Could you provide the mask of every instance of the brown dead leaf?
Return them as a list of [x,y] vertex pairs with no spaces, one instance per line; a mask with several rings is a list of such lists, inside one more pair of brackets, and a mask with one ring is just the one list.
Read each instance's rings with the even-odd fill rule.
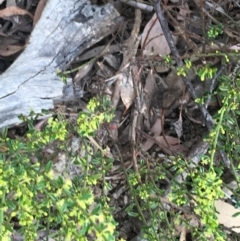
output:
[[7,45],[3,46],[0,45],[0,56],[7,57],[17,53],[22,50],[25,46],[26,45],[22,46],[12,45],[5,46]]
[[125,105],[126,109],[128,109],[131,105],[132,104],[135,97],[134,88],[133,89],[133,84],[131,76],[130,75],[128,79],[126,75],[124,75],[123,78],[122,86],[120,95],[124,105]]
[[151,129],[151,131],[154,135],[155,136],[159,136],[162,132],[162,122],[161,118],[157,118],[156,122],[154,124]]
[[185,89],[185,85],[183,81],[181,76],[178,75],[176,70],[172,70],[168,75],[166,79],[166,84],[167,84],[169,89],[181,89],[181,90],[183,93]]
[[[167,136],[167,134],[165,137],[168,142],[168,144],[172,146],[177,145],[180,143],[180,140],[177,138],[171,136]],[[165,145],[167,144],[164,139],[163,136],[160,136],[154,139],[158,140],[157,141]]]
[[143,54],[146,55],[161,55],[159,56],[167,55],[171,52],[165,37],[163,33],[162,28],[157,18],[156,14],[155,13],[149,22],[148,22],[143,31],[141,42],[141,47],[144,49]]
[[181,90],[182,89],[169,89],[163,93],[162,108],[164,109],[168,109],[172,107],[176,101],[180,98],[183,93]]
[[153,99],[153,95],[157,88],[158,88],[152,71],[149,71],[148,75],[146,79],[146,83],[144,87],[145,94],[146,92],[147,94],[149,98],[149,99]]
[[177,133],[178,138],[181,138],[183,132],[182,123],[182,117],[181,113],[180,113],[178,121],[177,120],[174,124],[173,122],[173,125],[175,129],[176,135]]
[[[162,121],[161,118],[157,118],[155,123],[154,124],[151,129],[151,131],[154,135],[154,137],[158,137],[161,134],[162,130],[162,123],[161,125]],[[151,139],[147,139],[147,141],[142,145],[141,149],[145,151],[147,151],[153,146],[155,142]]]
[[122,87],[123,78],[123,74],[120,74],[118,77],[115,87],[112,97],[112,107],[115,109],[117,107],[120,97],[120,95]]
[[85,76],[87,76],[92,69],[93,67],[94,61],[91,61],[89,62],[80,68],[77,73],[73,80],[74,83],[76,84],[80,82]]
[[[180,140],[177,138],[169,136],[165,136],[165,139],[163,136],[157,136],[159,137],[154,137],[156,141],[160,144],[159,147],[163,149],[164,152],[171,155],[173,153],[170,151],[186,154],[188,150],[187,149],[184,145],[180,144]],[[165,140],[166,139],[170,147],[167,147],[167,144]]]
[[10,6],[2,10],[0,10],[0,18],[1,18],[5,19],[10,17],[14,15],[29,15],[32,19],[33,17],[33,15],[27,11],[23,9],[19,8],[15,6]]
[[152,70],[150,70],[146,79],[146,82],[144,88],[144,99],[142,107],[143,107],[143,113],[145,120],[145,126],[146,126],[149,131],[151,126],[150,121],[150,108],[153,98],[154,100],[154,95],[156,91],[158,88],[157,83],[156,85],[156,80]]
[[218,222],[228,228],[232,229],[234,232],[239,233],[240,233],[240,228],[231,228],[240,226],[240,215],[233,217],[233,215],[240,212],[240,210],[225,202],[221,200],[217,200],[215,204],[216,209],[218,213],[217,215],[218,219]]

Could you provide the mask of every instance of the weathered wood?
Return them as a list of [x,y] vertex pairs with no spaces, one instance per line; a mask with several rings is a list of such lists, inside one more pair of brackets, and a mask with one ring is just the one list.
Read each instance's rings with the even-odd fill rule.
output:
[[49,0],[40,19],[32,33],[29,44],[26,49],[18,58],[7,71],[0,76],[0,128],[14,125],[20,123],[19,114],[28,115],[32,109],[35,113],[39,113],[43,109],[47,110],[54,108],[54,101],[62,100],[64,84],[61,79],[56,74],[57,70],[64,70],[75,57],[107,35],[111,33],[112,29],[120,19],[117,11],[109,4],[102,6],[92,6],[88,0]]

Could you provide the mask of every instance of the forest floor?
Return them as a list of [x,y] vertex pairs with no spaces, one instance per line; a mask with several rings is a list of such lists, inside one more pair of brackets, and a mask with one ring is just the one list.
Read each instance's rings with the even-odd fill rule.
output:
[[[86,129],[91,128],[87,124],[97,125],[98,130],[88,136],[86,144],[91,148],[93,164],[97,159],[99,150],[105,150],[104,156],[112,160],[111,166],[104,175],[104,182],[98,181],[93,187],[93,193],[99,200],[103,196],[107,197],[114,219],[118,223],[116,240],[121,239],[134,241],[153,240],[239,240],[240,226],[239,211],[240,201],[239,174],[240,170],[239,155],[239,84],[240,12],[240,4],[236,1],[166,0],[161,2],[161,9],[156,1],[141,4],[137,2],[114,1],[114,6],[125,19],[124,23],[112,35],[107,37],[73,61],[69,70],[78,69],[70,74],[75,86],[82,89],[84,93],[83,97],[72,102],[59,104],[52,113],[55,118],[64,117],[72,126],[78,123],[77,117],[83,113],[87,113],[83,120]],[[20,33],[27,38],[27,32],[31,33],[31,22],[16,26],[14,17],[21,12],[2,6],[3,10],[8,11],[8,19],[2,18],[2,26],[6,26],[6,40],[1,42],[1,72],[5,71],[24,47],[14,48],[9,47],[10,40],[15,41]],[[42,148],[42,157],[50,156],[53,161],[56,175],[62,175],[69,160],[66,152],[60,152],[57,144]],[[81,156],[83,151],[80,144],[74,145],[82,141],[76,135],[76,131],[69,128],[67,145]],[[7,136],[12,139],[24,138],[30,127],[24,124],[9,129]],[[94,99],[101,104],[97,112],[89,111],[89,101]],[[38,0],[27,9],[22,0],[17,5],[34,14]],[[39,130],[45,127],[48,120],[34,122],[35,128]],[[93,119],[98,116],[101,111],[105,123],[93,123]],[[74,163],[71,175],[80,175],[78,165]],[[103,167],[92,172],[89,169],[89,176],[102,173]],[[93,4],[104,4],[97,1]],[[106,181],[108,188],[103,187]],[[90,236],[89,240],[95,239]],[[22,240],[17,238],[11,240]]]

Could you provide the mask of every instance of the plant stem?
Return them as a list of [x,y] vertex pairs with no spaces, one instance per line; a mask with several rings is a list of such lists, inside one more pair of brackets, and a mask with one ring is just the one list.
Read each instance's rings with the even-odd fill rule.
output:
[[3,235],[3,229],[4,215],[3,207],[5,203],[5,189],[2,194],[2,198],[1,202],[2,206],[0,209],[0,241],[2,241]]

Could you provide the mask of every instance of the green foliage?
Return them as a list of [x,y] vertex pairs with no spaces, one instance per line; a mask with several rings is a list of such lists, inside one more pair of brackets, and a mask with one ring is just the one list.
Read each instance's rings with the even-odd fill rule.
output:
[[[32,241],[36,239],[38,231],[43,230],[61,240],[87,240],[89,235],[100,241],[108,241],[115,240],[115,229],[117,225],[112,216],[111,211],[105,196],[96,198],[93,193],[93,185],[102,181],[104,189],[110,189],[109,184],[104,181],[105,172],[111,168],[113,160],[104,156],[99,150],[94,153],[87,152],[86,156],[73,155],[69,154],[69,161],[75,160],[75,166],[81,170],[80,174],[73,179],[69,175],[67,171],[61,175],[54,174],[53,166],[54,156],[47,157],[43,155],[44,148],[54,146],[54,150],[58,152],[60,150],[68,153],[67,136],[69,131],[68,127],[68,123],[63,117],[53,118],[49,118],[45,128],[41,131],[35,130],[33,123],[33,117],[34,113],[31,113],[28,122],[29,129],[25,137],[13,139],[7,138],[7,131],[3,129],[0,141],[0,147],[2,151],[0,155],[0,241],[11,240],[11,235],[14,231],[12,219],[17,220],[20,226],[19,232],[24,236],[24,240]],[[109,121],[111,114],[106,114],[100,112],[100,102],[96,100],[92,100],[88,105],[89,111],[85,116],[85,122],[89,123],[90,132],[83,131],[86,137],[94,132],[105,120]],[[81,115],[78,120],[79,126],[76,126],[76,130],[80,133],[81,128],[85,125],[79,120],[83,120]],[[93,121],[95,124],[90,123],[89,116],[97,118]],[[107,104],[106,100],[104,100],[102,106],[103,112]],[[83,142],[85,141],[90,149],[90,144],[83,137]],[[50,231],[55,229],[55,233]]]
[[110,101],[108,101],[104,96],[102,103],[93,99],[90,100],[87,107],[88,111],[81,112],[79,116],[77,121],[78,125],[78,131],[81,136],[92,136],[94,133],[99,127],[101,123],[106,122],[110,122],[113,116],[113,113],[110,107]]
[[212,39],[216,39],[219,35],[223,34],[223,25],[221,24],[217,24],[219,25],[211,25],[207,33],[208,37],[208,38]]
[[208,64],[206,64],[206,65],[202,67],[198,67],[196,71],[197,75],[200,77],[201,81],[203,81],[207,78],[213,78],[213,77],[216,73],[217,72],[217,68],[214,68],[212,67]]
[[[240,146],[239,138],[240,134],[239,124],[240,116],[240,97],[239,93],[240,87],[240,64],[238,63],[231,76],[220,76],[218,79],[220,83],[219,87],[211,96],[217,95],[221,100],[222,106],[214,116],[215,125],[211,131],[205,138],[209,145],[208,153],[201,157],[201,162],[198,166],[194,166],[192,162],[182,157],[168,157],[168,160],[153,158],[139,148],[142,158],[138,173],[134,173],[130,172],[126,173],[132,197],[132,203],[126,208],[126,212],[131,216],[140,218],[145,227],[143,235],[146,240],[178,240],[176,232],[176,225],[191,230],[192,240],[205,241],[212,239],[219,241],[223,241],[228,239],[227,234],[218,222],[217,212],[215,206],[215,201],[224,197],[222,176],[224,167],[221,163],[216,166],[216,152],[223,150],[226,154],[230,161],[231,170],[238,184],[240,183],[240,170],[239,166]],[[196,68],[196,72],[202,81],[208,78],[213,78],[218,70],[209,65],[200,67]],[[170,190],[168,190],[168,201],[161,197],[166,195],[166,187],[162,187],[157,184],[163,179],[171,180]],[[178,75],[186,76],[188,69],[194,68],[191,61],[187,60],[184,67],[178,69]],[[225,62],[229,62],[229,55],[217,53],[222,57]],[[234,193],[236,200],[240,200],[239,187]],[[179,178],[183,173],[187,176],[186,180],[179,182]],[[186,207],[191,207],[193,211],[189,217]],[[194,218],[199,224],[194,226],[190,225]],[[204,104],[204,98],[198,99],[198,103]],[[236,211],[234,217],[240,214]],[[240,202],[236,201],[236,208]],[[212,33],[215,37],[217,33]]]

